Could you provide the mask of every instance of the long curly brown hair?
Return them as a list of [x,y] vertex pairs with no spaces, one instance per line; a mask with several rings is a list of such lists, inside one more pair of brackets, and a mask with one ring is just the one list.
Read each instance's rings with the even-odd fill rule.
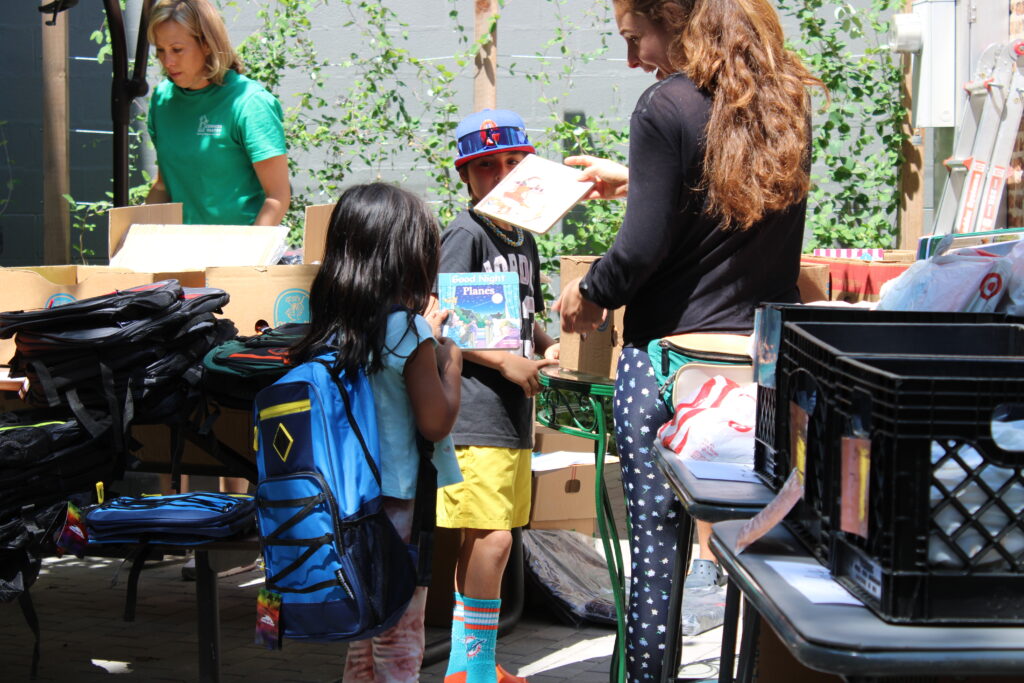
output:
[[786,49],[779,17],[768,0],[614,0],[617,9],[641,15],[664,28],[668,37],[668,58],[674,69],[687,75],[697,87],[712,94],[712,107],[707,127],[703,182],[708,193],[707,213],[722,218],[722,226],[747,229],[767,214],[785,208],[805,198],[809,188],[808,162],[811,102],[806,88],[825,85],[810,73],[795,54]]

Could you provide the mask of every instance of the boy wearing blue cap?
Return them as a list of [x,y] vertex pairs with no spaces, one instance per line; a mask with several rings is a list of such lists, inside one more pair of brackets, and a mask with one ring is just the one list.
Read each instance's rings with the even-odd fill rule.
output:
[[519,273],[522,317],[521,344],[517,350],[463,351],[462,404],[452,435],[465,482],[438,491],[437,524],[443,527],[463,529],[456,568],[452,647],[445,683],[488,683],[521,681],[495,664],[495,644],[500,606],[501,579],[511,550],[511,528],[525,525],[529,520],[533,426],[532,398],[540,391],[538,372],[542,366],[557,362],[558,346],[534,318],[543,311],[538,250],[532,233],[476,213],[472,208],[533,149],[521,118],[512,111],[486,109],[466,117],[456,128],[458,154],[454,164],[470,193],[471,207],[457,215],[442,235],[440,272],[483,272],[510,271]]

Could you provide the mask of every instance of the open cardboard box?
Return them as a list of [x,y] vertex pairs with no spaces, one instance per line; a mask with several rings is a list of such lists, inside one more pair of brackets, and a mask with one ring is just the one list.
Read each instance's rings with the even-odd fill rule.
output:
[[[595,487],[596,481],[596,468],[593,460],[594,441],[586,438],[565,434],[537,423],[535,427],[534,452],[543,454],[563,451],[580,454],[580,463],[556,469],[532,472],[531,513],[529,527],[535,529],[567,529],[593,536],[597,532]],[[614,457],[605,457],[605,476],[614,475],[618,467],[618,459]]]
[[[207,265],[201,273],[204,286],[222,289],[231,296],[222,314],[233,321],[242,335],[253,335],[259,328],[290,323],[309,322],[309,289],[318,267],[314,265]],[[128,237],[131,226],[170,223],[158,220],[161,216],[152,212],[157,207],[178,205],[145,205],[112,209],[109,213],[109,249],[112,256],[118,253],[120,246]],[[305,262],[322,260],[324,241],[331,205],[320,205],[307,208],[304,241]],[[180,226],[181,232],[193,232],[202,238],[205,233],[216,233],[217,239],[224,240],[223,226]],[[260,228],[232,226],[244,241],[260,239]],[[182,250],[189,249],[188,242],[182,239]],[[143,235],[143,249],[149,235]],[[179,207],[176,222],[181,220]],[[160,237],[154,234],[152,238],[156,241]],[[179,226],[165,225],[167,229]]]
[[[241,335],[253,335],[262,327],[309,321],[309,290],[318,265],[220,265],[205,267],[197,273],[200,285],[225,290],[231,298],[223,309],[223,316],[233,321]],[[183,233],[197,233],[201,242],[206,236],[216,240],[231,239],[222,226],[178,226],[169,224],[181,221],[180,205],[145,205],[113,209],[109,214],[109,247],[111,255],[116,254],[129,235],[131,226],[153,224]],[[220,413],[213,427],[214,436],[240,454],[254,458],[252,446],[252,420],[250,411],[220,407]],[[323,258],[324,242],[331,205],[307,207],[304,237],[304,261],[319,261]],[[137,456],[144,461],[166,462],[170,455],[170,431],[165,425],[133,427],[133,435],[143,445]],[[211,456],[194,444],[186,443],[183,461],[184,465],[218,465]],[[244,240],[261,239],[261,230],[238,226],[231,226]],[[146,239],[160,240],[159,231],[146,230],[142,235],[144,249]],[[177,206],[177,215],[160,213],[160,206]],[[182,239],[182,249],[189,249],[188,242]]]

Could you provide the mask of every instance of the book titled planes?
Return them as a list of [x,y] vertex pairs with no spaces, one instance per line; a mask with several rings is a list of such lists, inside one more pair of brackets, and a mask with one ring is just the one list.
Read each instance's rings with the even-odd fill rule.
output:
[[519,273],[505,272],[472,272],[468,273],[441,273],[438,277],[438,297],[441,310],[450,311],[441,333],[452,339],[460,348],[477,350],[494,349],[519,349],[522,343],[521,334],[521,306],[519,296]]

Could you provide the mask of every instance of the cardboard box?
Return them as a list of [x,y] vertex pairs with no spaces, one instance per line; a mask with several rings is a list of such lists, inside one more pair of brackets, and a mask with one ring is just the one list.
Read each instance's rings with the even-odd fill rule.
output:
[[[255,453],[253,449],[253,424],[251,411],[217,406],[220,412],[212,427],[214,435],[224,444],[241,455],[255,462]],[[132,425],[132,435],[142,446],[134,455],[144,463],[169,463],[171,454],[171,432],[168,425]],[[195,444],[186,440],[182,458],[182,465],[195,465],[207,467],[222,467],[222,463]]]
[[[560,339],[560,366],[569,370],[611,378],[615,377],[617,360],[623,346],[622,333],[625,307],[609,312],[607,321],[596,330],[587,333],[585,341],[578,333],[562,333]],[[560,278],[563,287],[576,278],[585,275],[592,263],[601,257],[591,256],[562,255],[561,259]]]
[[335,204],[309,205],[305,210],[303,249],[303,264],[321,264],[325,252],[326,236],[329,225],[330,216],[334,208]]
[[205,272],[206,286],[221,289],[229,293],[230,301],[223,307],[223,315],[234,322],[241,335],[252,335],[260,328],[268,326],[275,327],[285,323],[303,323],[309,321],[309,305],[310,287],[319,267],[315,265],[277,265],[275,266],[217,267],[207,268]]
[[564,433],[537,423],[535,426],[533,451],[537,453],[551,453],[559,451],[565,451],[585,453],[594,453],[595,440]]
[[[597,532],[595,488],[596,467],[593,462],[594,441],[583,437],[565,434],[537,423],[535,427],[535,438],[534,451],[538,453],[553,453],[563,451],[580,454],[583,463],[552,470],[533,471],[532,478],[531,513],[529,527],[536,529],[569,529],[592,536]],[[605,476],[608,480],[615,479],[619,467],[617,458],[607,457],[605,461]]]
[[[201,273],[202,285],[225,290],[230,296],[230,300],[223,310],[223,316],[233,321],[242,335],[253,335],[261,328],[289,323],[309,322],[309,290],[318,268],[314,265],[248,265],[206,267]],[[137,224],[181,221],[180,205],[143,205],[113,209],[109,213],[109,246],[113,255],[125,239],[131,225]],[[306,213],[310,242],[307,246],[318,258],[322,258],[324,238],[332,204],[309,207]],[[202,232],[206,230],[206,226],[187,226],[191,230]]]
[[797,284],[802,303],[806,303],[831,300],[829,287],[830,283],[828,264],[806,263],[801,262],[799,275]]
[[557,469],[533,473],[531,503],[530,528],[568,528],[592,535],[595,527],[596,507],[594,490],[595,484],[595,466],[591,464],[579,464]]
[[801,263],[825,265],[829,267],[829,288],[832,300],[854,303],[860,301],[878,301],[880,294],[881,286],[886,282],[897,277],[907,270],[916,258],[912,250],[886,250],[881,261],[865,261],[854,259],[846,259],[806,256],[801,257]]

